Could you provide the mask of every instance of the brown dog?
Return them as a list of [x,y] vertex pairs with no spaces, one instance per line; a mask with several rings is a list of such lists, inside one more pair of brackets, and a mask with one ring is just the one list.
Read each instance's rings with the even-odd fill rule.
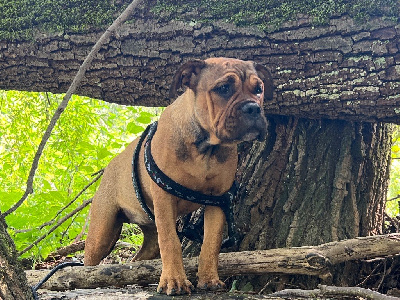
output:
[[[227,58],[212,58],[204,61],[197,60],[185,63],[176,73],[171,90],[173,95],[181,87],[186,87],[186,91],[164,110],[158,122],[158,126],[151,143],[151,152],[158,167],[174,181],[190,189],[209,195],[222,195],[230,189],[234,180],[237,166],[237,144],[242,141],[261,140],[265,138],[267,125],[263,112],[263,98],[271,99],[273,90],[271,75],[267,69],[255,63]],[[143,150],[144,146],[140,148],[137,172],[146,204],[155,215],[155,224],[148,216],[137,201],[131,178],[133,153],[138,141],[134,140],[122,153],[112,160],[105,170],[100,186],[94,198],[91,208],[91,221],[85,247],[85,265],[96,265],[110,252],[118,239],[123,222],[138,223],[144,234],[144,241],[140,251],[135,256],[135,260],[153,259],[161,255],[163,266],[158,291],[170,295],[176,293],[190,293],[192,285],[187,279],[183,265],[180,241],[176,231],[176,221],[178,216],[188,214],[201,206],[174,196],[162,189],[150,178],[145,167]],[[198,280],[198,287],[211,289],[224,286],[217,274],[218,256],[221,245],[225,216],[221,208],[216,206],[206,206],[204,220],[204,239],[199,259]]]

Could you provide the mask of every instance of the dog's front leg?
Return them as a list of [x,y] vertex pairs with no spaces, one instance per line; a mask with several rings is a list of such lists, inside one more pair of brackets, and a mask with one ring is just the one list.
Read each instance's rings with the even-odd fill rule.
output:
[[183,264],[181,244],[176,231],[177,207],[177,202],[176,198],[156,187],[157,191],[153,192],[153,197],[155,220],[157,228],[159,245],[162,262],[162,272],[159,284],[157,290],[160,293],[165,293],[169,295],[186,293],[190,294],[193,287],[191,283],[187,278],[184,269]]
[[198,288],[205,289],[218,289],[226,286],[223,282],[219,280],[218,271],[218,257],[221,247],[223,230],[225,221],[225,216],[221,208],[214,206],[206,206],[204,217],[204,239],[199,259],[198,277],[199,279],[198,284]]

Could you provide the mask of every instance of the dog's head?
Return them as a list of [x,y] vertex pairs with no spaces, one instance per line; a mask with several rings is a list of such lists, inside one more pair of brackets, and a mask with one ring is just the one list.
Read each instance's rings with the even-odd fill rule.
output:
[[211,58],[204,61],[200,60],[190,61],[181,66],[175,75],[170,93],[170,97],[175,97],[177,90],[181,87],[186,87],[194,93],[194,106],[196,119],[203,128],[214,135],[209,143],[230,143],[255,140],[264,140],[266,133],[267,125],[263,110],[263,99],[273,99],[273,89],[272,76],[266,68],[253,62],[227,58]]

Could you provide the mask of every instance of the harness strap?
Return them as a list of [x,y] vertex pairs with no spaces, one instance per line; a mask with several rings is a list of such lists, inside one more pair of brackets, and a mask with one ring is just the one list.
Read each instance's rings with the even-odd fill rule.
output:
[[145,202],[144,198],[142,195],[142,190],[139,178],[138,171],[138,160],[141,147],[144,141],[147,136],[152,124],[150,124],[145,130],[142,134],[136,146],[133,154],[132,163],[132,180],[137,200],[138,200],[142,208],[146,213],[150,219],[154,222],[155,220],[154,214],[153,214],[148,206]]
[[146,170],[153,181],[161,188],[167,192],[175,196],[188,201],[203,205],[219,206],[225,214],[228,225],[228,234],[229,238],[222,243],[225,248],[237,244],[239,238],[236,232],[233,217],[233,212],[232,210],[233,202],[237,189],[237,185],[235,181],[229,191],[220,196],[208,195],[190,189],[174,181],[163,172],[161,170],[155,162],[151,152],[151,141],[157,128],[157,122],[154,123],[150,124],[143,133],[138,143],[134,152],[132,164],[133,168],[132,177],[135,192],[140,204],[151,220],[155,220],[154,215],[145,202],[141,194],[141,189],[139,179],[136,171],[138,157],[142,143],[143,143],[147,135],[147,139],[144,146],[144,159]]

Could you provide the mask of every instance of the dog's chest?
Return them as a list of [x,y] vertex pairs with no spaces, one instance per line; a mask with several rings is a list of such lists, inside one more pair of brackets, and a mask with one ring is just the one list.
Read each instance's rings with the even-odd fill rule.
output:
[[224,193],[230,188],[234,179],[236,168],[236,162],[232,161],[228,163],[226,162],[222,164],[215,158],[211,159],[203,159],[199,158],[192,161],[188,161],[180,165],[182,169],[179,177],[182,185],[209,195],[219,195]]

